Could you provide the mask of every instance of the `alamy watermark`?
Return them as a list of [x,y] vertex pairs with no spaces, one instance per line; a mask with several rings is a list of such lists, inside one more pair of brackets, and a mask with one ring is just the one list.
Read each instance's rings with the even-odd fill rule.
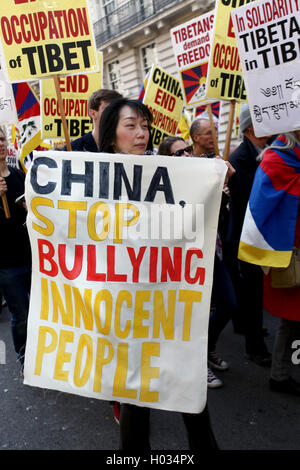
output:
[[294,340],[291,347],[293,348],[291,349],[296,349],[296,351],[294,351],[291,357],[291,360],[294,365],[299,365],[300,363],[300,340]]
[[4,341],[2,340],[0,340],[0,365],[6,364],[6,346]]

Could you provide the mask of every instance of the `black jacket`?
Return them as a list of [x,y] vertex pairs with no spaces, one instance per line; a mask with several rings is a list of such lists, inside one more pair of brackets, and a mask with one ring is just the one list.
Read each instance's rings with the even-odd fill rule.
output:
[[237,254],[245,213],[250,195],[255,174],[260,162],[257,161],[258,151],[248,138],[244,137],[243,141],[235,151],[230,156],[229,161],[237,172],[230,178],[228,185],[230,190],[230,210],[227,237],[227,242],[231,245],[235,252]]

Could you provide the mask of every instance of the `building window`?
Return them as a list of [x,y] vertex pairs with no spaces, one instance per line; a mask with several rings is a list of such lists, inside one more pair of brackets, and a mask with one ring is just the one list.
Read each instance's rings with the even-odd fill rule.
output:
[[151,43],[141,48],[142,64],[142,68],[145,76],[147,74],[150,69],[151,69],[152,65],[157,63],[157,54],[156,47],[155,43]]
[[114,0],[102,0],[102,3],[104,11],[105,16],[111,13],[115,10],[115,4]]
[[121,77],[119,61],[117,60],[108,64],[108,69],[109,81],[111,89],[114,90],[121,92],[122,91],[121,82]]

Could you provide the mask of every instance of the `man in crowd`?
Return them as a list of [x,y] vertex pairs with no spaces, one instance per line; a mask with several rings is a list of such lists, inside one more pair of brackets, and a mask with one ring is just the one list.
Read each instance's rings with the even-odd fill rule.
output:
[[8,166],[6,162],[7,152],[7,139],[4,131],[0,128],[0,196],[6,195],[9,211],[8,218],[5,213],[3,203],[0,202],[0,241],[2,249],[0,260],[0,290],[7,304],[11,317],[11,325],[14,348],[21,366],[21,370],[23,369],[27,330],[27,321],[29,306],[29,299],[31,279],[31,252],[29,239],[26,226],[26,215],[27,213],[21,198],[20,202],[16,202],[24,193],[24,183],[25,177],[24,173],[14,167]]
[[[105,89],[101,89],[94,92],[90,97],[88,101],[88,113],[93,123],[93,130],[81,137],[71,142],[71,147],[73,151],[79,151],[98,152],[99,128],[99,124],[101,116],[103,111],[113,100],[117,99],[122,98],[121,94],[114,90]],[[63,150],[67,150],[65,146]]]
[[214,141],[209,119],[200,118],[193,121],[190,130],[190,135],[193,142],[193,156],[198,157],[206,155],[211,157],[215,156]]
[[237,260],[239,242],[245,214],[256,170],[259,164],[257,160],[258,155],[266,145],[269,137],[255,137],[248,104],[244,103],[239,118],[240,129],[243,134],[243,141],[230,156],[229,161],[236,171],[228,183],[230,194],[230,209],[225,253],[226,263],[229,268],[232,280],[235,287],[238,303],[239,313],[245,339],[246,356],[258,365],[270,367],[271,363],[271,356],[264,342],[263,321],[263,272],[259,266]]

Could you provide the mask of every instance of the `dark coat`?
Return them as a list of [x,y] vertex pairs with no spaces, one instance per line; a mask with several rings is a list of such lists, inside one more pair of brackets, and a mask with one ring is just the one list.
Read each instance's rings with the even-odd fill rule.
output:
[[243,141],[239,146],[230,156],[229,161],[237,172],[230,178],[228,185],[230,190],[230,209],[227,235],[226,240],[231,246],[236,256],[237,254],[245,213],[250,195],[255,174],[259,164],[257,160],[258,151],[248,138],[244,137]]

